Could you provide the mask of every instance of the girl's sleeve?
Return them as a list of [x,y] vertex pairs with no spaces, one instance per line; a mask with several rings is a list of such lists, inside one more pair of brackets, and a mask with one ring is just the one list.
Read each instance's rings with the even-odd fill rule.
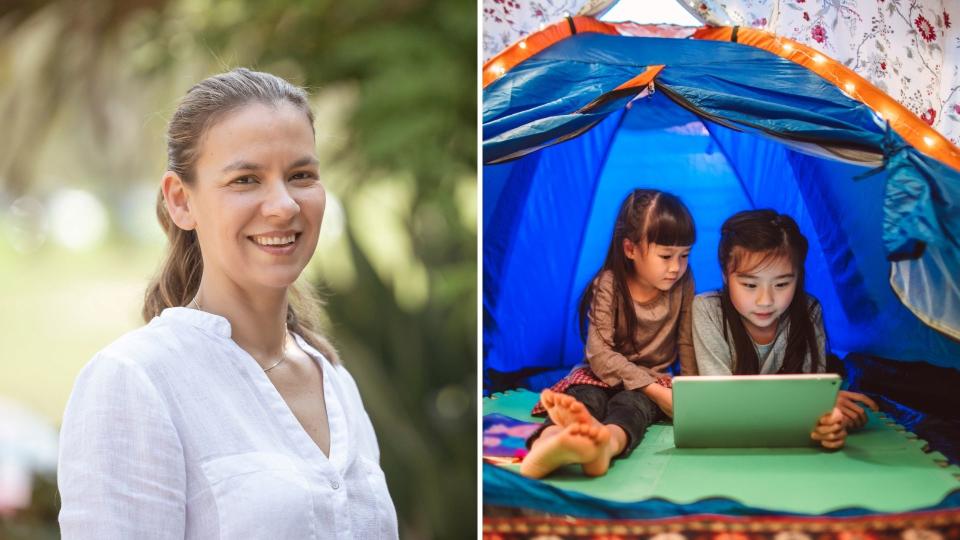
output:
[[59,517],[62,538],[69,539],[183,538],[185,533],[185,464],[182,446],[167,409],[158,391],[139,366],[100,354],[78,376],[66,409],[60,436],[58,483],[62,504]]
[[656,382],[658,375],[648,368],[632,363],[621,353],[613,349],[615,326],[615,301],[612,276],[606,273],[598,279],[595,287],[589,317],[590,318],[585,351],[586,360],[593,372],[604,382],[612,386],[623,383],[626,390],[639,389]]
[[692,328],[693,324],[692,305],[695,294],[694,278],[688,273],[688,277],[685,281],[683,286],[681,306],[679,314],[679,325],[677,342],[681,368],[681,375],[697,375],[699,371],[696,360],[693,342]]
[[693,343],[697,367],[699,375],[731,375],[733,362],[722,328],[722,320],[711,306],[711,299],[703,296],[698,296],[692,301]]

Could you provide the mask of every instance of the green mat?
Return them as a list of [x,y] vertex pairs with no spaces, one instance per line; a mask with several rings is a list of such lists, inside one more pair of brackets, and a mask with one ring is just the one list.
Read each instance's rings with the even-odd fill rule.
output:
[[[941,454],[922,452],[925,443],[879,414],[871,414],[867,426],[849,435],[845,447],[836,453],[816,449],[678,449],[674,447],[672,425],[664,423],[650,426],[642,442],[627,459],[615,460],[607,475],[597,478],[585,478],[575,466],[558,471],[544,481],[553,486],[612,501],[631,502],[652,498],[662,498],[682,505],[716,497],[730,498],[748,506],[809,514],[821,514],[845,508],[857,507],[879,512],[905,512],[938,504],[949,492],[960,488],[960,468],[940,466],[937,461],[946,461]],[[498,413],[526,421],[543,421],[528,415],[538,395],[521,389],[483,399],[483,414]],[[520,465],[505,465],[517,471]]]

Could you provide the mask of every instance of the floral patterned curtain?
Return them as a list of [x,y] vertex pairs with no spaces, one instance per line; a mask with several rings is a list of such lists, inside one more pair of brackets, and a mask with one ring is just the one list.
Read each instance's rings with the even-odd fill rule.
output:
[[955,144],[960,146],[960,31],[954,21],[960,14],[960,3],[955,0],[679,0],[691,13],[706,24],[730,26],[735,25],[761,28],[815,48],[850,68],[908,108]]
[[484,62],[521,38],[539,29],[544,25],[553,23],[566,16],[581,15],[599,16],[618,0],[483,0],[483,44]]

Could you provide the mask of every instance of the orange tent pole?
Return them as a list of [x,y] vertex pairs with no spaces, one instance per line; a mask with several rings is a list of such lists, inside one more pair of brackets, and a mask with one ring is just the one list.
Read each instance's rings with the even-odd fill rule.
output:
[[[804,66],[836,86],[848,96],[864,104],[889,123],[891,128],[919,151],[955,169],[960,171],[960,150],[947,139],[908,109],[847,67],[812,48],[796,41],[757,29],[736,27],[736,42],[766,50],[782,58]],[[722,41],[732,41],[734,27],[704,27],[694,33],[694,39]]]
[[548,26],[528,36],[513,44],[499,53],[484,64],[482,72],[482,84],[484,88],[515,66],[552,45],[576,33],[588,32],[615,35],[619,34],[614,25],[603,22],[590,17],[576,16],[561,21]]

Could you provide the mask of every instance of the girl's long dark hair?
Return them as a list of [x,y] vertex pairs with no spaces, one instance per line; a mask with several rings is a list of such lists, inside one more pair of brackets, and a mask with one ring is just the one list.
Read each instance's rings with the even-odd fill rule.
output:
[[724,329],[724,333],[732,336],[735,362],[733,373],[737,375],[759,374],[760,368],[756,350],[739,314],[730,299],[729,286],[730,277],[734,272],[750,270],[742,267],[746,258],[757,253],[763,255],[753,267],[760,267],[779,257],[788,257],[796,275],[796,291],[786,313],[790,325],[785,357],[779,373],[800,373],[803,369],[804,360],[809,353],[812,367],[819,364],[819,351],[812,317],[813,303],[809,303],[804,286],[805,281],[804,266],[809,244],[794,220],[790,217],[771,210],[751,210],[737,213],[725,221],[721,229],[721,237],[718,249],[718,257],[722,273],[726,278],[720,295]]
[[615,343],[609,344],[612,348],[622,351],[639,350],[638,345],[632,341],[638,325],[635,309],[622,309],[633,305],[627,284],[627,276],[633,272],[632,262],[624,254],[624,240],[628,239],[638,246],[643,242],[672,246],[691,246],[696,238],[694,222],[690,212],[679,198],[669,193],[650,189],[636,189],[627,196],[619,210],[606,257],[603,265],[590,281],[580,298],[578,311],[581,339],[586,340],[589,318],[596,282],[605,271],[612,271],[614,283],[613,292],[617,300],[614,313],[616,324]]

